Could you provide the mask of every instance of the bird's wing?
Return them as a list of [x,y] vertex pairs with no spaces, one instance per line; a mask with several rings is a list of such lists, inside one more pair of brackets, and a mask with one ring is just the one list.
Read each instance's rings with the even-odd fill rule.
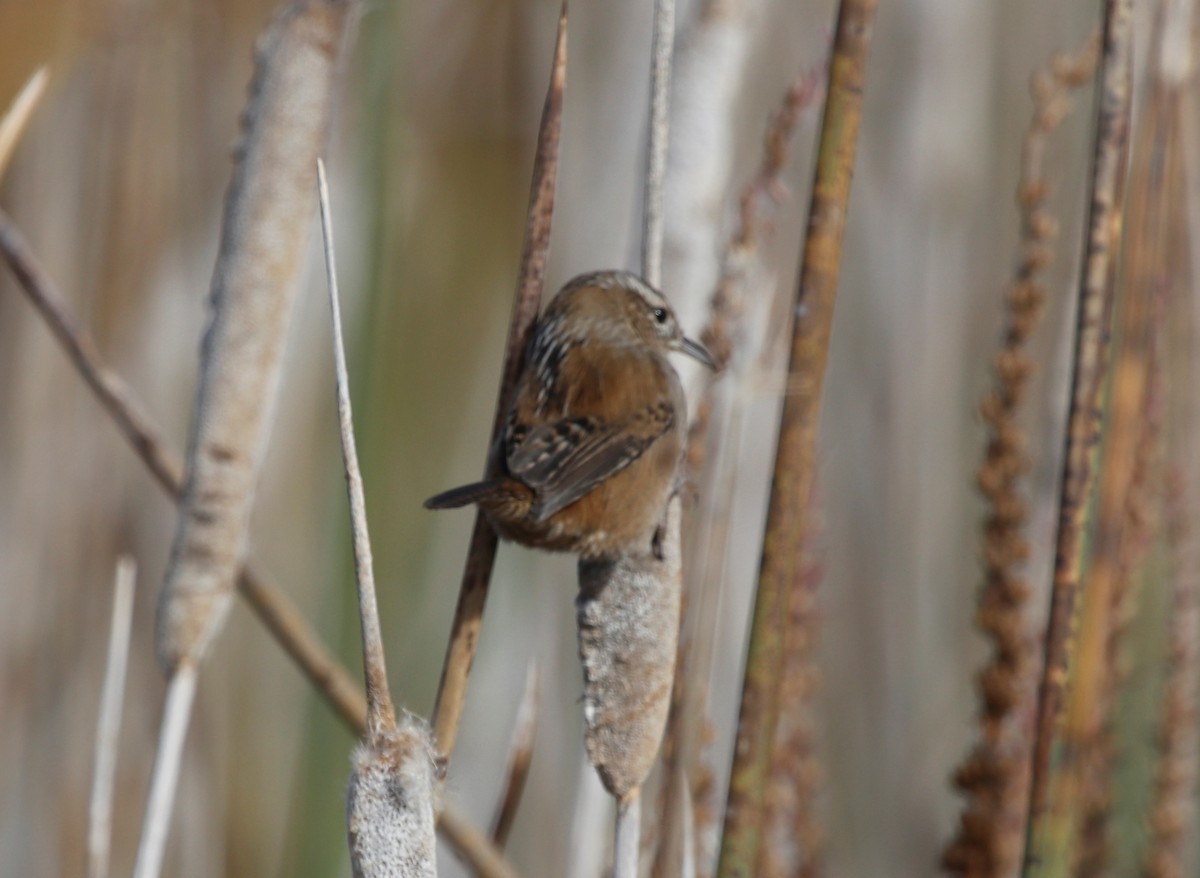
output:
[[602,482],[629,466],[660,436],[672,427],[676,413],[670,404],[659,404],[642,410],[623,423],[611,423],[595,417],[571,417],[525,430],[516,426],[506,457],[510,474],[533,489],[537,498],[532,511],[535,520],[542,521],[584,496]]

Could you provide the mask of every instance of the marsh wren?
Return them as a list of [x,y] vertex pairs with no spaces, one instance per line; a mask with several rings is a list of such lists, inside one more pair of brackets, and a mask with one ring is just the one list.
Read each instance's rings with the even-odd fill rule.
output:
[[547,305],[529,345],[509,413],[492,453],[494,477],[440,493],[424,503],[433,510],[477,503],[501,537],[536,548],[577,553],[586,560],[648,552],[673,489],[686,433],[685,399],[679,377],[666,355],[681,351],[713,369],[713,359],[700,344],[684,336],[664,296],[632,273],[608,271],[584,274],[568,282]]

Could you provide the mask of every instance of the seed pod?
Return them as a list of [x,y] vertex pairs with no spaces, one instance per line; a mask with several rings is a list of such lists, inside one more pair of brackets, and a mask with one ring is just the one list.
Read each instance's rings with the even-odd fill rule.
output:
[[665,727],[673,681],[681,597],[680,531],[681,504],[677,495],[670,500],[655,553],[579,563],[580,593],[576,603],[580,653],[584,677],[585,748],[606,789],[620,800],[643,782],[655,759]]
[[436,878],[436,842],[433,798],[436,773],[433,746],[424,723],[404,714],[395,729],[380,733],[373,743],[361,745],[354,754],[347,803],[347,826],[353,874],[356,878]]
[[222,624],[231,602],[235,577],[244,553],[255,485],[277,395],[285,336],[313,218],[313,167],[326,141],[340,52],[356,4],[347,0],[298,0],[281,9],[259,41],[249,102],[243,117],[244,128],[225,205],[220,249],[211,285],[209,322],[202,345],[199,385],[194,407],[185,484],[172,552],[158,608],[157,651],[161,663],[171,673],[183,661],[198,663]]

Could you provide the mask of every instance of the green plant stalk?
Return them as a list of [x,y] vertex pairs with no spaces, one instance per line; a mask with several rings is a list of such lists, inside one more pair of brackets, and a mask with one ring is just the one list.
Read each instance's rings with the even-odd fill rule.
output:
[[1023,876],[1045,874],[1062,860],[1047,850],[1064,823],[1065,816],[1048,807],[1052,748],[1064,703],[1076,604],[1088,548],[1084,535],[1087,511],[1091,507],[1097,488],[1094,460],[1101,433],[1100,406],[1109,357],[1107,333],[1112,311],[1116,258],[1121,229],[1121,183],[1127,158],[1131,81],[1132,0],[1104,0],[1104,33],[1086,241],[1077,313],[1069,414],[1060,489],[1054,572],[1032,758]]
[[784,656],[783,619],[802,570],[800,554],[809,497],[812,489],[822,387],[840,268],[840,257],[861,116],[863,87],[876,0],[844,0],[840,5],[798,289],[787,385],[796,389],[784,399],[743,688],[718,871],[719,878],[747,878],[757,873],[763,838],[764,801],[779,710],[778,695]]

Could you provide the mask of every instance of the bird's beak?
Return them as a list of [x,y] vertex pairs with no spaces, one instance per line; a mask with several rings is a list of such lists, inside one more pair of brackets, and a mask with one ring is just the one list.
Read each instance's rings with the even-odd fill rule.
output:
[[680,351],[692,357],[711,370],[717,370],[717,365],[711,354],[704,346],[692,339],[684,337],[680,344]]

